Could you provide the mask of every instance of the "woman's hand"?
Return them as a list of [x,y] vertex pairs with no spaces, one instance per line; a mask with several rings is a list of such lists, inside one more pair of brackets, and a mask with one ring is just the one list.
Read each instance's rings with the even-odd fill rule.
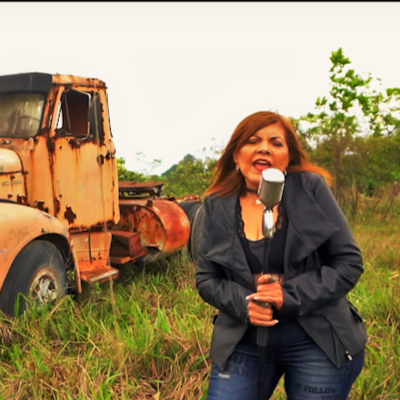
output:
[[248,296],[247,298],[252,304],[252,300],[256,300],[259,302],[267,302],[271,304],[277,311],[282,307],[284,299],[283,298],[283,292],[281,284],[274,279],[268,274],[260,276],[258,280],[257,292],[253,294]]
[[253,301],[249,300],[252,295],[257,297],[257,292],[255,294],[248,296],[249,301],[248,306],[248,314],[252,325],[260,326],[264,326],[268,327],[276,325],[278,321],[273,319],[273,310],[271,306],[265,307],[255,302],[253,297]]

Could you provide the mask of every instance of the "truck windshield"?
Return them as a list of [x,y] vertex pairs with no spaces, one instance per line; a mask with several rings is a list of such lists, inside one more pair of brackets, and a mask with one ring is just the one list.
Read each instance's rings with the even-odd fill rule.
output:
[[21,93],[8,93],[6,94],[0,94],[0,137],[10,137],[29,138],[35,136],[38,132],[40,127],[45,98],[45,94]]

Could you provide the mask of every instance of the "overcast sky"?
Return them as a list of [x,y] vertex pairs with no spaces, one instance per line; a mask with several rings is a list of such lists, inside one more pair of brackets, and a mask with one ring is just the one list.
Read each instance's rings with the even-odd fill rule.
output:
[[[101,79],[107,83],[112,128],[118,157],[124,157],[128,168],[132,170],[161,173],[190,153],[199,157],[202,149],[222,142],[226,144],[238,123],[248,115],[261,110],[277,110],[283,115],[296,117],[313,110],[316,97],[329,94],[330,53],[342,47],[357,73],[369,72],[382,79],[383,87],[400,87],[399,18],[400,2],[355,2],[251,3],[247,2],[163,3],[90,2],[14,3],[0,2],[0,32],[1,42],[0,75],[27,72],[38,72],[70,74]],[[150,171],[149,163],[154,159],[163,159],[159,169]],[[141,162],[137,162],[137,151],[145,154]]]

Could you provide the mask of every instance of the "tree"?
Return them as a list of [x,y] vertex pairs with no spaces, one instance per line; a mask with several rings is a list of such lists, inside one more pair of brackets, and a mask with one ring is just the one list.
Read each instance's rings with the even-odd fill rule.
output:
[[385,135],[389,137],[396,136],[400,136],[400,114],[399,116],[400,109],[399,105],[400,101],[400,88],[390,88],[383,92],[377,92],[375,89],[369,99],[362,99],[363,103],[363,112],[369,115],[369,124],[374,137]]
[[117,158],[117,162],[118,176],[119,181],[129,181],[142,182],[146,180],[145,176],[141,173],[132,171],[129,171],[125,166],[125,159],[123,158]]
[[[371,134],[377,137],[384,134],[391,135],[398,134],[400,127],[400,121],[397,117],[399,111],[400,89],[394,88],[389,89],[384,93],[371,89],[371,84],[375,82],[371,76],[363,77],[348,67],[351,63],[350,59],[344,56],[342,48],[339,48],[336,52],[332,52],[330,73],[331,88],[328,97],[318,97],[315,104],[317,112],[301,116],[296,122],[302,137],[317,139],[317,147],[312,153],[312,160],[324,166],[332,172],[335,178],[333,192],[339,202],[344,188],[355,185],[358,190],[362,180],[358,179],[363,174],[353,174],[345,165],[356,159],[365,158],[365,143],[361,140],[356,140],[360,135],[366,137]],[[361,164],[357,164],[359,168]]]
[[207,159],[203,161],[192,156],[193,158],[185,156],[178,164],[173,166],[161,176],[166,179],[166,188],[165,190],[166,194],[176,196],[182,196],[192,194],[202,195],[211,184],[211,180],[213,175],[215,165],[217,161],[216,159]]

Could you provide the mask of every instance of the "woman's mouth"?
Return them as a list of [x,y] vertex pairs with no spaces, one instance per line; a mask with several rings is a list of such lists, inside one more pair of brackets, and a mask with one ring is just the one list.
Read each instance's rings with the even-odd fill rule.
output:
[[258,171],[262,171],[266,169],[271,167],[271,163],[267,160],[263,160],[259,159],[253,163],[254,168]]

